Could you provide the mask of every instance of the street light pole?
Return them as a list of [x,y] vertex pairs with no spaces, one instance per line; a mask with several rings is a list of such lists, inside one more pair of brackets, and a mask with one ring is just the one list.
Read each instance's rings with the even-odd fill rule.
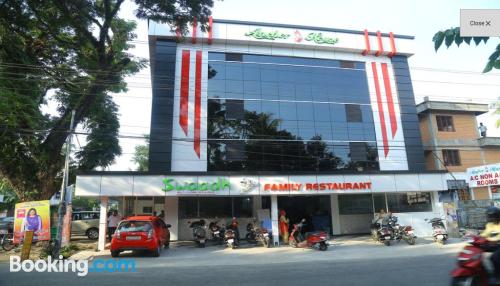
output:
[[61,187],[60,196],[60,200],[58,210],[58,217],[57,234],[54,248],[53,253],[53,257],[57,259],[59,256],[61,246],[62,234],[63,217],[66,212],[66,195],[65,193],[67,188],[69,175],[69,164],[71,148],[72,140],[72,136],[74,127],[74,123],[75,111],[73,110],[71,114],[71,119],[70,124],[69,135],[66,144],[65,164],[64,168],[63,179]]

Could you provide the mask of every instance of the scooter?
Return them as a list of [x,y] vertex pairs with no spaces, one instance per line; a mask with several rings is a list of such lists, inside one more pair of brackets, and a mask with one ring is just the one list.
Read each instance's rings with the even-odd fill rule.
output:
[[302,229],[305,225],[305,219],[302,219],[299,223],[295,224],[289,238],[289,245],[295,248],[313,248],[318,249],[321,251],[326,251],[328,247],[327,240],[328,235],[326,232],[322,231],[310,233],[306,233],[305,239],[302,233]]
[[218,225],[218,221],[214,221],[216,222],[211,222],[209,225],[209,229],[211,232],[212,239],[217,242],[222,243],[224,240],[224,232],[225,232],[224,228]]
[[434,241],[441,244],[445,244],[448,238],[448,234],[442,218],[436,218],[438,217],[430,219],[426,219],[424,220],[431,224],[433,231],[433,235]]
[[232,221],[226,229],[224,233],[224,240],[228,248],[235,249],[239,244],[239,239],[238,224],[237,219],[233,217]]
[[192,232],[194,240],[196,243],[198,247],[204,248],[206,243],[206,231],[205,220],[198,220],[200,221],[188,222],[191,225],[188,227],[192,228]]
[[487,240],[486,238],[476,236],[471,238],[468,245],[459,253],[457,260],[457,267],[451,272],[452,280],[451,286],[467,285],[476,286],[481,286],[500,285],[500,280],[497,273],[496,284],[489,284],[489,276],[494,274],[489,274],[483,263],[483,259],[490,259],[484,257],[484,252],[492,252],[499,246]]

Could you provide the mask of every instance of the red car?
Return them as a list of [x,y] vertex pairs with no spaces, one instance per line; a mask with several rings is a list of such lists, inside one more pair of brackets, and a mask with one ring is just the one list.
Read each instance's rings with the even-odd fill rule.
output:
[[157,217],[151,216],[133,216],[121,221],[114,234],[111,243],[111,257],[119,257],[120,252],[128,250],[144,250],[151,251],[155,257],[160,256],[162,246],[168,248],[170,241],[170,234],[169,229],[172,225],[165,224],[163,220]]

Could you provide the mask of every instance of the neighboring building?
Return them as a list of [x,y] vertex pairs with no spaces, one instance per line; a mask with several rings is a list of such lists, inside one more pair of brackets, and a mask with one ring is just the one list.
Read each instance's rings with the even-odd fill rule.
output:
[[[456,181],[449,180],[448,185],[452,188],[467,190],[466,182],[468,182],[466,172],[468,168],[500,163],[500,137],[481,137],[478,127],[477,116],[489,112],[488,105],[469,102],[465,103],[430,101],[426,98],[423,102],[417,105],[417,109],[425,154],[426,165],[428,170],[444,170],[449,171]],[[492,199],[492,187],[478,187],[466,192],[462,191],[459,196],[461,200],[471,199],[476,200]]]
[[[431,231],[424,218],[441,215],[436,192],[445,190],[448,177],[445,171],[427,171],[407,58],[412,55],[413,37],[386,33],[222,20],[213,20],[208,34],[195,27],[183,38],[170,27],[150,22],[150,45],[153,98],[151,121],[149,172],[90,172],[77,176],[76,196],[100,196],[105,215],[108,199],[118,200],[122,214],[127,215],[165,211],[166,219],[172,226],[172,239],[191,239],[188,221],[200,218],[224,223],[234,216],[240,221],[241,233],[245,233],[246,221],[272,219],[273,235],[278,238],[278,209],[286,209],[292,223],[306,217],[320,225],[308,224],[313,228],[325,227],[333,234],[367,233],[374,213],[383,208],[398,214],[402,224],[413,224],[421,236]],[[103,247],[103,235],[98,244]]]

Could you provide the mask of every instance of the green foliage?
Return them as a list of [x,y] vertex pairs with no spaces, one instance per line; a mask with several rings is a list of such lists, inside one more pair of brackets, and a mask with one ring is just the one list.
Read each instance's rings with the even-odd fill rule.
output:
[[[48,199],[59,189],[64,158],[62,149],[67,139],[72,109],[76,112],[75,121],[89,134],[86,147],[76,153],[76,167],[85,170],[109,166],[121,152],[118,140],[119,125],[117,105],[113,101],[111,94],[127,91],[125,77],[134,74],[147,65],[146,60],[134,57],[129,51],[133,46],[130,42],[136,38],[134,31],[137,23],[119,17],[118,13],[125,0],[74,0],[70,1],[30,0],[5,0],[0,2],[0,176],[6,178],[21,200]],[[179,0],[135,0],[139,7],[136,12],[138,17],[179,25],[183,32],[195,18],[204,30],[214,1],[204,0],[183,1]],[[50,101],[57,104],[57,114],[51,115],[42,111],[45,104]]]
[[148,171],[149,163],[149,135],[145,135],[145,138],[147,142],[147,144],[143,145],[139,145],[135,146],[135,150],[134,155],[131,161],[138,165],[137,171],[144,171],[142,172]]
[[[67,259],[78,252],[80,249],[77,244],[71,243],[61,248],[60,253],[63,257],[63,259]],[[51,242],[44,245],[39,255],[40,259],[45,259],[52,255],[54,248],[54,244],[55,243]]]
[[[476,46],[483,42],[486,44],[490,37],[460,37],[460,27],[455,27],[444,31],[440,31],[436,33],[433,37],[434,47],[436,51],[442,46],[443,42],[448,49],[454,43],[458,46],[464,42],[469,45],[473,41],[476,45]],[[483,71],[485,73],[490,71],[494,68],[496,69],[500,69],[500,44],[498,44],[494,52],[490,56],[486,65]]]
[[7,210],[13,210],[15,206],[15,204],[18,202],[18,198],[16,194],[13,189],[8,182],[8,181],[3,178],[0,178],[0,195],[4,195],[4,199],[3,203],[0,203],[0,211]]
[[90,211],[99,206],[99,202],[97,199],[86,197],[74,197],[72,201],[72,206],[73,210],[81,210]]

